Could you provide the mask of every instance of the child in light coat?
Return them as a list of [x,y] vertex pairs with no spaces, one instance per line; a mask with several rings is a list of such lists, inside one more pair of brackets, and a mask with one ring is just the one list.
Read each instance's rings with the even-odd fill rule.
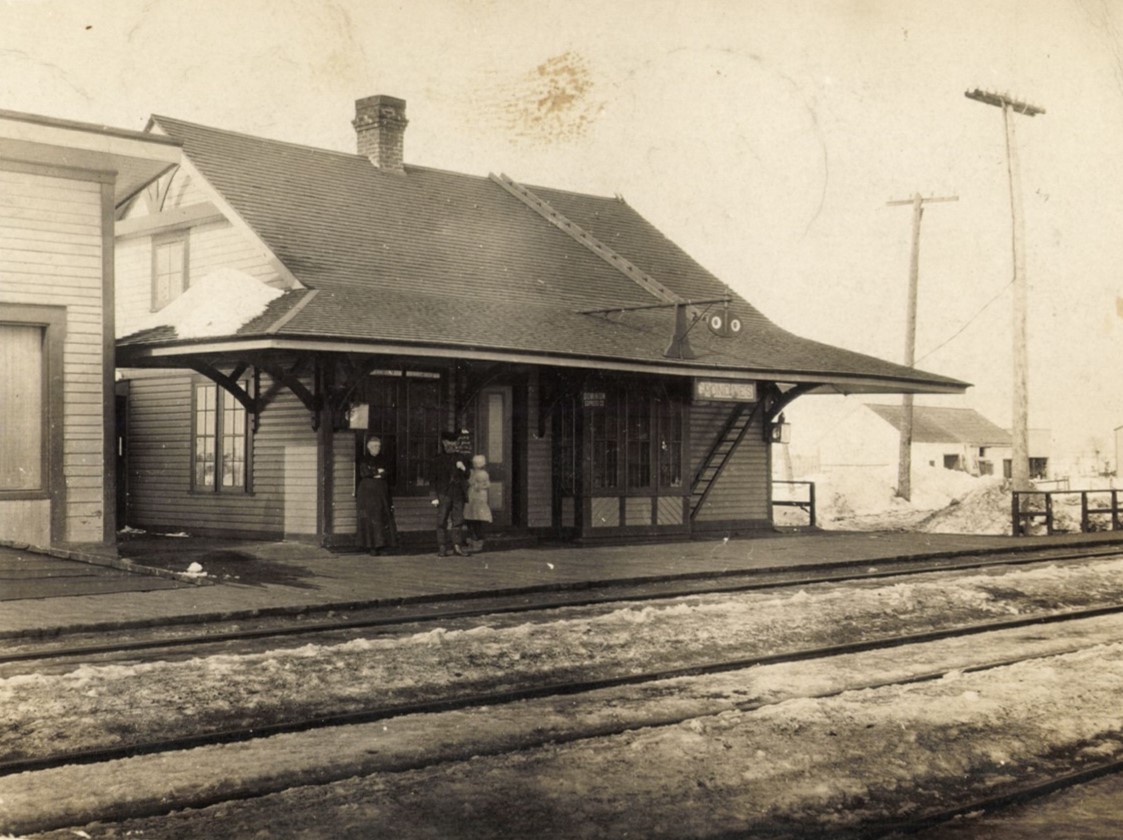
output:
[[467,500],[464,509],[464,518],[468,531],[468,547],[470,551],[478,552],[483,550],[484,542],[483,537],[485,524],[493,522],[493,518],[488,499],[489,475],[486,469],[487,460],[483,454],[476,454],[472,459],[468,482]]

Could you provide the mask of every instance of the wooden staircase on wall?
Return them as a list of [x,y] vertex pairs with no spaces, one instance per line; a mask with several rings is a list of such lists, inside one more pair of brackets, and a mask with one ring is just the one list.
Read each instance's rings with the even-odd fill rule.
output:
[[763,404],[738,403],[730,415],[711,448],[696,472],[691,486],[690,519],[693,521],[702,508],[711,491],[751,426],[757,410]]

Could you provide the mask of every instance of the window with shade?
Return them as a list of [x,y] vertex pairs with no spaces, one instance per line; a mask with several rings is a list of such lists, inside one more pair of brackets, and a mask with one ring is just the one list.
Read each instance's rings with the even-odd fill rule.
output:
[[42,491],[46,486],[45,465],[46,407],[45,392],[46,372],[45,327],[38,325],[0,323],[0,368],[5,372],[0,381],[0,492],[16,493]]
[[[250,488],[250,447],[249,416],[244,406],[231,394],[214,383],[196,383],[194,390],[193,487],[198,491],[231,492],[248,492]],[[250,386],[249,380],[242,380],[241,386],[248,394]]]

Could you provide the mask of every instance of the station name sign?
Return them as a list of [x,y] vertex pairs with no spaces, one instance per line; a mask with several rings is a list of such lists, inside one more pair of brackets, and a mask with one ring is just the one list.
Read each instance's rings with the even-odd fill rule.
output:
[[693,398],[697,401],[714,401],[757,402],[757,383],[753,381],[745,381],[695,378],[693,382]]

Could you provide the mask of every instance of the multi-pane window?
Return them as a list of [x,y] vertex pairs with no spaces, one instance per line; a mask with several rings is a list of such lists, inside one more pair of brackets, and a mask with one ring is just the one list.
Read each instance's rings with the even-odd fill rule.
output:
[[428,493],[430,463],[438,451],[441,427],[441,384],[439,374],[419,371],[377,371],[370,377],[367,394],[370,408],[368,431],[382,440],[382,451],[390,462],[393,473],[391,478],[395,493],[401,495]]
[[[195,385],[194,404],[194,460],[193,481],[195,489],[231,492],[246,492],[249,488],[248,451],[248,414],[244,406],[230,393],[211,383]],[[239,383],[248,392],[249,380]]]
[[650,400],[645,392],[633,391],[628,393],[624,402],[626,453],[627,487],[635,489],[651,487],[651,444],[652,440],[651,419],[652,421]]
[[682,486],[683,428],[683,409],[681,400],[672,399],[664,390],[658,392],[639,386],[627,388],[607,384],[595,390],[588,389],[581,395],[589,427],[588,440],[593,491],[634,490],[649,490],[655,487],[677,488]]
[[186,234],[177,234],[171,237],[153,240],[152,282],[152,311],[158,311],[182,294],[188,284],[187,260],[188,256]]
[[0,368],[5,372],[0,381],[0,491],[36,491],[44,487],[45,388],[45,329],[40,325],[0,324]]
[[591,482],[594,490],[611,490],[619,487],[620,436],[619,405],[620,401],[616,392],[611,390],[587,391],[582,395],[583,404],[589,411],[589,441],[591,461]]

